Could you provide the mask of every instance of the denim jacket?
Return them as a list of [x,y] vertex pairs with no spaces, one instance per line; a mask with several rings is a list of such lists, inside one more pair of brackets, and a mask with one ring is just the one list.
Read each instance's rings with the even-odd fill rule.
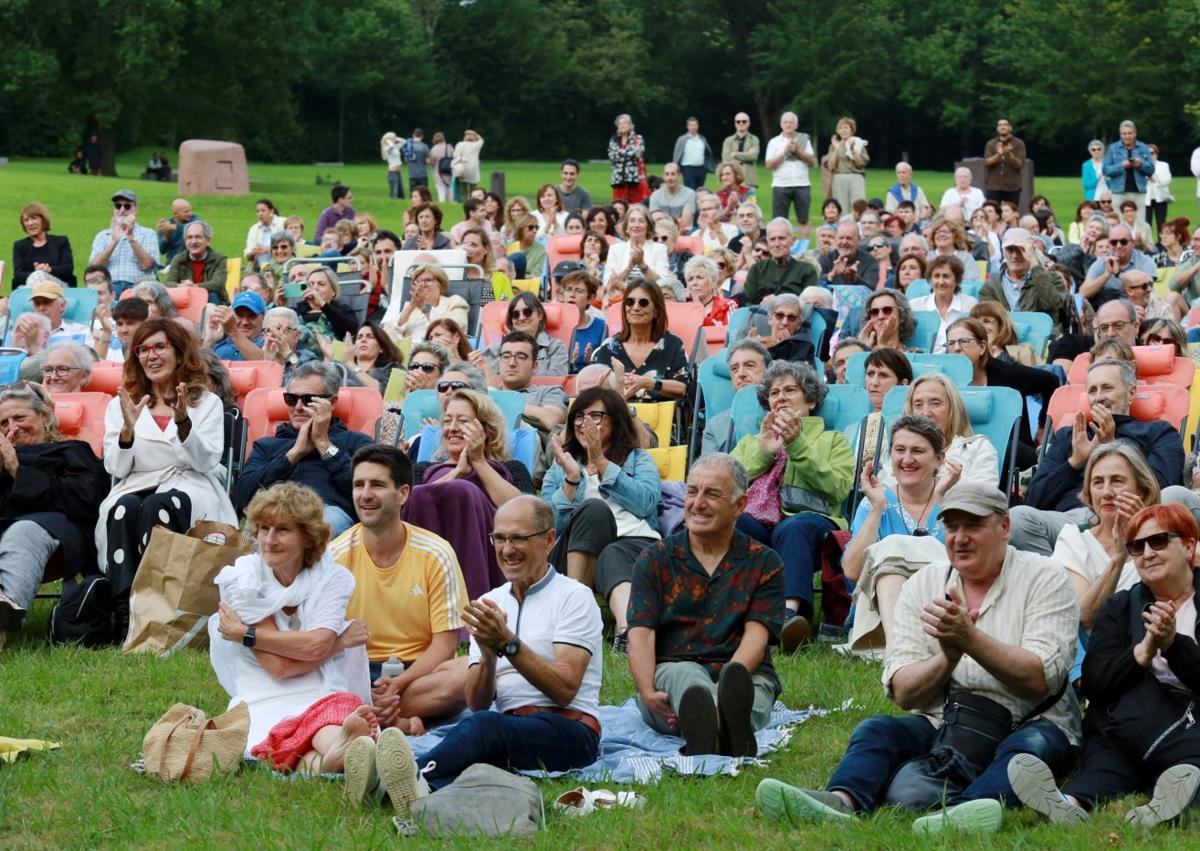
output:
[[1103,170],[1110,193],[1117,194],[1122,193],[1125,182],[1125,169],[1122,163],[1127,159],[1141,159],[1142,165],[1133,171],[1138,193],[1146,192],[1146,178],[1154,174],[1155,160],[1147,145],[1136,139],[1132,151],[1128,153],[1122,141],[1118,139],[1109,145],[1103,161]]
[[[640,448],[633,450],[622,465],[609,462],[600,483],[600,496],[607,502],[616,504],[647,521],[655,530],[659,530],[658,515],[662,486],[656,463],[646,451]],[[546,473],[541,492],[542,498],[549,501],[556,514],[556,526],[561,530],[571,515],[585,500],[583,484],[575,488],[575,499],[568,499],[563,486],[566,475],[561,465],[556,462]]]

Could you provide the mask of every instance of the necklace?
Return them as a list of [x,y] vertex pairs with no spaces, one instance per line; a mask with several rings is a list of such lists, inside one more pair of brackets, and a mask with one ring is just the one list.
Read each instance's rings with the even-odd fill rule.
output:
[[921,524],[930,506],[936,487],[931,487],[929,495],[919,515],[914,518],[915,527],[910,527],[905,515],[912,519],[911,513],[905,505],[899,487],[896,492],[897,503],[901,511],[899,512],[901,521],[904,525],[907,533],[914,536],[926,536],[931,533]]

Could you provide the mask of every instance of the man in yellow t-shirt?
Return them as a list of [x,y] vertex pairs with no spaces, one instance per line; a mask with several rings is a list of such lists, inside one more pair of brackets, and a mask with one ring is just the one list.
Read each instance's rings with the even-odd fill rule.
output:
[[[464,579],[454,551],[442,537],[403,521],[399,515],[411,489],[412,466],[407,454],[391,446],[369,445],[354,453],[352,474],[354,507],[360,521],[329,545],[333,559],[352,573],[357,584],[347,609],[347,618],[365,621],[369,631],[367,648],[373,683],[373,703],[381,709],[380,724],[395,727],[415,736],[424,732],[423,720],[455,715],[465,707],[466,657],[455,657],[462,610],[468,602]],[[381,665],[393,655],[407,666],[399,676],[381,677]]]

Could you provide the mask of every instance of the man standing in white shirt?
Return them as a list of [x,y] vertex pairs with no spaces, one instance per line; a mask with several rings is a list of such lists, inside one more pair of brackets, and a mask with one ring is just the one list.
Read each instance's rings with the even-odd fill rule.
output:
[[1200,197],[1200,146],[1197,146],[1193,151],[1191,156],[1190,165],[1191,172],[1197,178],[1197,197]]
[[784,112],[780,119],[781,133],[768,142],[765,158],[765,166],[773,173],[772,188],[772,218],[788,218],[790,208],[794,205],[799,226],[798,233],[800,238],[807,239],[809,232],[808,223],[811,198],[811,185],[808,172],[809,167],[816,164],[816,157],[808,134],[797,131],[798,119],[794,112]]

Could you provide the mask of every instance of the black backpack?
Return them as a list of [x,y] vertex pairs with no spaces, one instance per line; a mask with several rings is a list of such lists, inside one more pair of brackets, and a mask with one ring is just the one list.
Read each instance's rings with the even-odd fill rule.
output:
[[452,156],[443,156],[438,161],[437,167],[438,173],[444,176],[452,176],[452,168],[453,160]]
[[64,580],[60,602],[53,608],[50,619],[50,641],[57,644],[78,643],[86,647],[101,647],[113,644],[113,609],[108,579],[102,575],[96,574],[84,577]]

